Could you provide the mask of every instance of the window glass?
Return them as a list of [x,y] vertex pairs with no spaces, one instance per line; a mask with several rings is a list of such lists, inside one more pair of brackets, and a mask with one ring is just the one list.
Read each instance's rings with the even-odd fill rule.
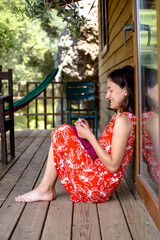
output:
[[108,31],[107,27],[108,15],[108,0],[100,0],[100,13],[101,29],[101,51],[105,51],[104,50],[106,51],[108,46]]
[[157,34],[156,11],[156,7],[155,0],[149,1],[138,1],[137,5],[138,27],[138,44],[139,78],[139,99],[141,119],[142,141],[142,156],[140,164],[140,174],[149,187],[151,191],[155,194],[155,197],[158,201],[158,197],[159,169],[159,161],[158,157],[159,153],[159,128],[158,95],[158,87],[157,64]]

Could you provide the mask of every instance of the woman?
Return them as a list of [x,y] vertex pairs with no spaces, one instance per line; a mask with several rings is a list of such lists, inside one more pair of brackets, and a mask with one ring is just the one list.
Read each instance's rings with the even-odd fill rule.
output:
[[158,159],[159,151],[159,125],[158,104],[158,81],[157,70],[149,68],[142,66],[141,70],[142,74],[142,103],[143,101],[142,110],[143,111],[142,118],[142,140],[143,142],[142,147],[144,159],[147,165],[149,175],[153,182],[157,184],[159,183],[159,163]]
[[18,202],[51,201],[56,197],[55,186],[57,177],[59,177],[63,186],[69,193],[73,202],[103,202],[108,200],[124,176],[125,168],[131,157],[134,149],[135,131],[135,118],[133,114],[133,83],[134,79],[132,67],[127,66],[122,69],[115,70],[108,76],[107,85],[107,90],[106,99],[108,99],[110,104],[110,109],[117,111],[97,141],[91,130],[88,123],[85,119],[79,119],[75,124],[79,137],[87,139],[94,149],[97,155],[97,157],[94,161],[78,139],[75,132],[71,126],[67,124],[57,127],[52,133],[52,143],[50,147],[46,169],[44,176],[38,188],[24,195],[16,197],[15,200]]

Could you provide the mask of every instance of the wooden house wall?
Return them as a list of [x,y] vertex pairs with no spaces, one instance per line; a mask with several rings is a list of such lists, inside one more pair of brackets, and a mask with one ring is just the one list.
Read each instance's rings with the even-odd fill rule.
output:
[[[106,91],[106,87],[107,75],[112,71],[117,68],[122,67],[126,65],[130,65],[134,66],[134,60],[133,39],[133,35],[132,31],[127,31],[126,36],[127,46],[125,46],[124,41],[124,26],[130,24],[133,20],[133,13],[132,0],[122,0],[124,1],[116,0],[108,0],[108,49],[105,54],[102,55],[101,50],[99,55],[99,100],[100,98],[99,107],[99,116],[100,114],[99,127],[101,131],[102,131],[110,120],[113,113],[107,109],[107,100],[105,99]],[[133,159],[128,167],[126,173],[127,171],[126,177],[132,189],[134,185],[134,157]],[[100,5],[99,7],[99,25],[100,23]],[[101,39],[101,31],[98,38]],[[99,27],[100,30],[100,24]],[[101,49],[101,45],[100,48]]]

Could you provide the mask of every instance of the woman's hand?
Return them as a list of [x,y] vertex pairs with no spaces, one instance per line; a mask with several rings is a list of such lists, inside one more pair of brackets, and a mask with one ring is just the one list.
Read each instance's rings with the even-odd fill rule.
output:
[[81,118],[83,119],[79,118],[75,123],[76,128],[78,133],[79,138],[80,137],[88,140],[88,137],[92,134],[93,134],[87,121],[88,120]]
[[84,124],[89,127],[88,121],[87,120],[83,118],[79,118],[75,123],[75,125],[78,123]]

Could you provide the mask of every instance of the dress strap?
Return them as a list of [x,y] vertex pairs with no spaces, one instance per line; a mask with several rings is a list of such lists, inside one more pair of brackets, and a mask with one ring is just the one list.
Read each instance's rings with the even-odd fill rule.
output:
[[117,116],[117,114],[115,115],[114,116],[113,122],[115,122],[115,120],[119,117],[123,115],[127,116],[131,121],[134,126],[136,123],[136,119],[134,115],[132,113],[128,112],[123,112]]

